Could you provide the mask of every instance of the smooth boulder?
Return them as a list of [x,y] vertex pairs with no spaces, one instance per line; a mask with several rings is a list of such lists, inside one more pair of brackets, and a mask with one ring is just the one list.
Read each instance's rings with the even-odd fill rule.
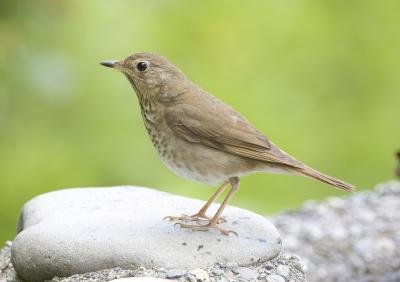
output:
[[[18,274],[28,281],[42,281],[57,276],[66,276],[117,267],[129,269],[140,266],[149,267],[162,267],[168,269],[187,269],[206,268],[218,263],[236,262],[240,265],[248,265],[258,261],[268,260],[278,255],[281,250],[281,238],[275,227],[263,217],[246,210],[228,206],[223,214],[229,222],[219,224],[224,228],[236,231],[238,236],[225,236],[214,231],[192,231],[174,226],[174,223],[162,219],[168,215],[193,214],[203,205],[203,201],[177,196],[151,189],[139,187],[123,186],[124,187],[67,189],[41,195],[26,203],[21,212],[18,227],[18,234],[12,246],[12,263]],[[213,214],[219,205],[212,205],[208,213]]]

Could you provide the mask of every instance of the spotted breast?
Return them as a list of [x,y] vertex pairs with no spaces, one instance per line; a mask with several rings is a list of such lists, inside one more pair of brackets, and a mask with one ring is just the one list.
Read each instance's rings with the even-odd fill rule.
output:
[[164,164],[171,170],[178,175],[185,178],[207,184],[216,184],[221,182],[230,177],[245,175],[255,170],[262,171],[266,165],[232,155],[228,155],[222,152],[209,147],[202,146],[201,144],[192,144],[188,146],[187,141],[177,137],[160,114],[163,111],[155,105],[141,105],[141,111],[145,127],[154,146]]

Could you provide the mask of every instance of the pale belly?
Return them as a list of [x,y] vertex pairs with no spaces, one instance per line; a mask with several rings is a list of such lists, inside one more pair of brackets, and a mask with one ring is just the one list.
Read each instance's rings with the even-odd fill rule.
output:
[[156,130],[153,128],[148,128],[149,135],[162,161],[168,168],[181,177],[203,183],[215,185],[226,180],[231,177],[242,176],[258,171],[278,173],[283,173],[264,163],[240,157],[208,147],[198,143],[191,143],[179,138],[168,128],[161,130]]

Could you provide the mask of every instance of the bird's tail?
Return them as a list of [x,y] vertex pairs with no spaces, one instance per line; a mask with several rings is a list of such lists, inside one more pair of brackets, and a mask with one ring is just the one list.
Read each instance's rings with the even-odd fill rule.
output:
[[343,181],[339,180],[308,167],[303,167],[305,168],[298,168],[297,171],[300,174],[320,181],[346,191],[351,192],[355,190],[355,186],[354,186]]

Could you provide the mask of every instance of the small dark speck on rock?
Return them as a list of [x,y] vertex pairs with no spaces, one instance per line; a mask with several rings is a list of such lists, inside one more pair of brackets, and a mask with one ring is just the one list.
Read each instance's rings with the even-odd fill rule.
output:
[[187,243],[185,242],[182,243],[183,246],[187,246]]
[[267,262],[266,264],[265,262],[264,268],[268,270],[272,270],[274,267],[274,266],[271,262]]
[[265,240],[266,239],[258,238],[258,241],[264,243],[268,242]]
[[197,251],[200,251],[203,247],[204,249],[204,245],[199,245],[197,249]]

